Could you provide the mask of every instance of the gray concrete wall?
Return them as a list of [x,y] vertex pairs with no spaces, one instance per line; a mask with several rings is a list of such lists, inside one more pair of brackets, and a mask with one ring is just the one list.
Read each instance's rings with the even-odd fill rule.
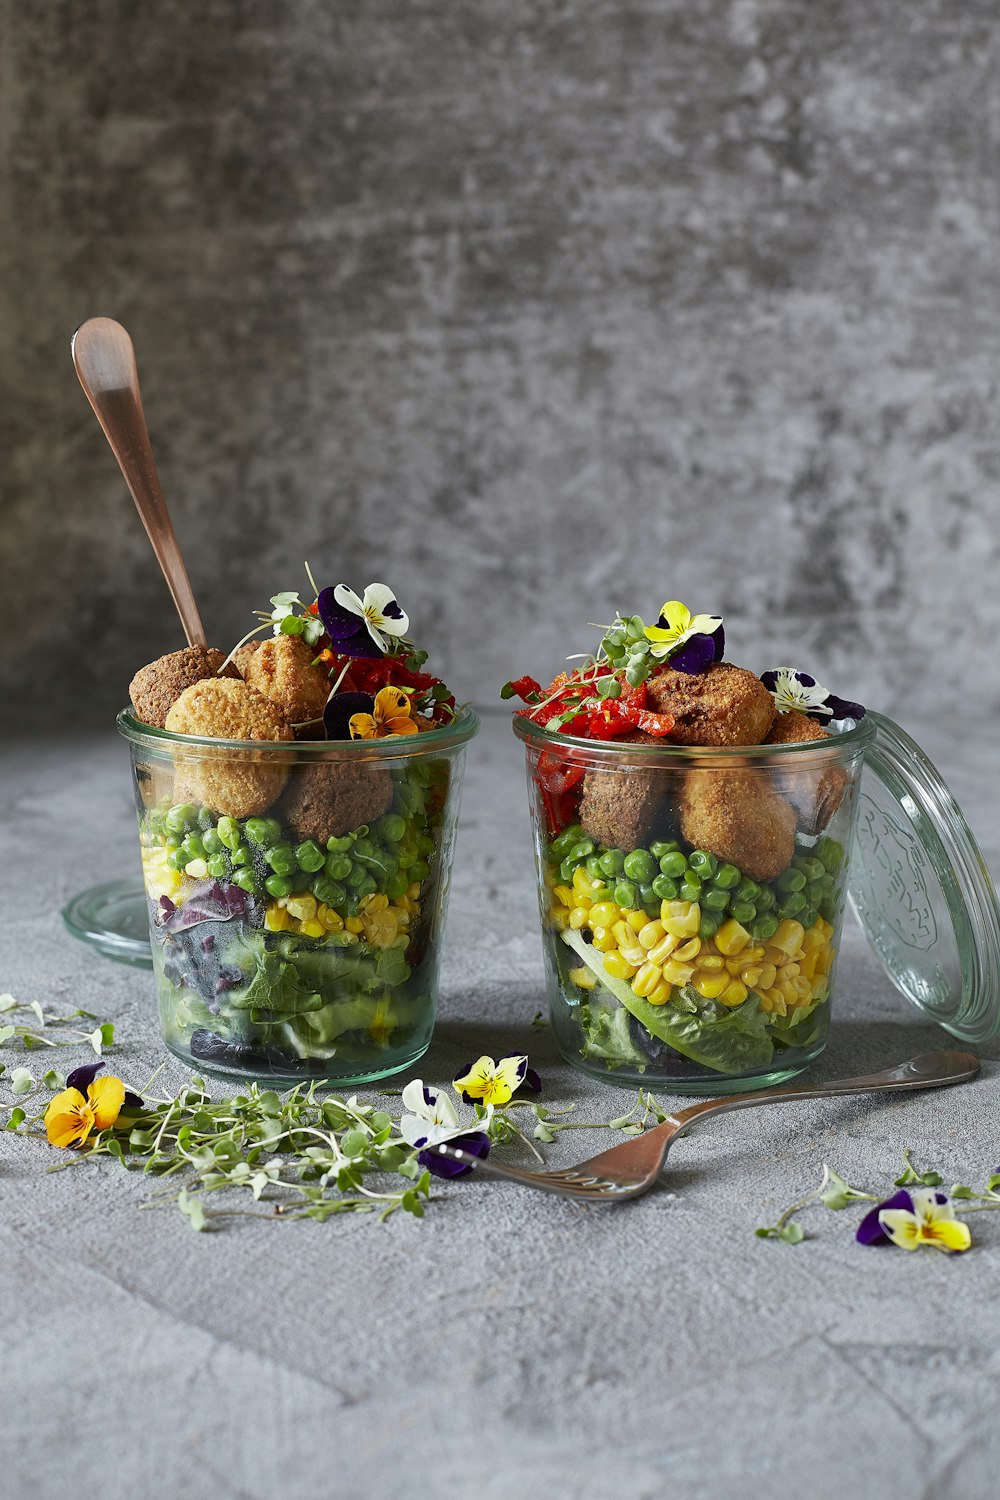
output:
[[212,638],[228,646],[271,592],[298,585],[305,556],[323,579],[391,582],[458,692],[487,702],[511,672],[552,668],[618,606],[652,613],[666,596],[726,614],[732,657],[760,669],[786,661],[811,668],[835,689],[899,713],[999,707],[1000,272],[1000,11],[988,0],[370,0],[156,0],[0,0],[0,299],[2,574],[8,590],[1,686],[71,711],[111,714],[135,665],[180,643],[166,594],[117,471],[72,372],[67,344],[74,325],[96,312],[120,318],[134,334],[156,453]]

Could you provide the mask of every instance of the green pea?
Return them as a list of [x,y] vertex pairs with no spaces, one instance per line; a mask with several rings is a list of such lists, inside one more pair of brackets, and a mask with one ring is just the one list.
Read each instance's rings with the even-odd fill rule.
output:
[[800,857],[795,860],[793,867],[802,873],[806,878],[807,882],[820,878],[826,873],[825,868],[819,859],[812,857]]
[[342,881],[347,879],[353,868],[353,861],[343,853],[334,853],[327,856],[325,863],[325,872],[332,880]]
[[422,882],[429,875],[429,866],[426,861],[419,860],[410,867],[410,882]]
[[436,846],[436,841],[427,834],[419,834],[417,840],[417,849],[419,854],[423,857],[428,858],[435,852]]
[[[247,820],[244,826],[247,838],[256,845],[266,850],[279,843],[281,832],[280,824],[275,819],[257,818],[252,818]],[[282,847],[291,848],[286,845]]]
[[621,875],[624,870],[624,852],[618,849],[608,850],[600,856],[600,864],[603,876],[613,878]]
[[381,821],[379,826],[381,834],[392,843],[398,843],[402,838],[406,830],[406,821],[399,814],[389,813]]
[[197,814],[197,824],[202,831],[213,828],[216,820],[216,816],[214,812],[206,807],[201,807]]
[[684,854],[677,850],[671,850],[661,857],[659,861],[660,872],[674,880],[683,879],[687,872],[688,862]]
[[589,839],[583,839],[574,844],[568,853],[567,857],[574,860],[579,863],[586,859],[586,857],[594,852],[595,848],[593,841]]
[[249,893],[253,895],[259,894],[260,887],[256,875],[252,870],[243,869],[235,871],[232,877],[232,883]]
[[205,858],[206,852],[202,839],[198,834],[190,833],[184,838],[181,848],[186,852],[188,861]]
[[615,904],[623,909],[630,910],[638,907],[638,890],[636,885],[630,880],[625,879],[617,882],[614,888],[613,897]]
[[355,858],[363,859],[371,857],[375,851],[375,845],[373,841],[366,836],[361,836],[355,840],[354,847],[352,853]]
[[777,899],[773,890],[768,886],[763,886],[759,890],[756,900],[758,912],[769,911],[775,907]]
[[215,880],[228,881],[231,873],[231,864],[226,854],[220,853],[213,856],[207,860],[207,868],[209,873]]
[[289,844],[276,844],[265,852],[266,861],[274,872],[279,875],[290,876],[295,872],[297,865],[294,851]]
[[[577,866],[576,862],[570,859],[564,859],[560,865],[559,871],[562,884],[570,884]],[[401,869],[405,869],[412,865],[416,854],[405,856],[401,854],[399,863]]]
[[799,913],[798,918],[804,929],[808,931],[816,922],[819,915],[818,910],[814,907],[807,906]]
[[369,878],[368,873],[362,863],[357,863],[353,865],[352,870],[346,881],[347,886],[351,889],[356,891],[365,880]]
[[365,875],[363,879],[356,889],[356,893],[359,899],[365,895],[374,894],[377,889],[376,882],[373,877],[369,875]]
[[600,857],[595,854],[588,857],[585,863],[586,870],[593,880],[598,881],[604,879],[604,872],[601,866]]
[[700,902],[702,893],[702,884],[696,875],[689,872],[679,886],[679,895],[682,900],[690,902]]
[[657,894],[651,882],[640,883],[639,891],[640,901],[643,906],[654,906],[658,915],[659,909],[659,905],[661,898]]
[[264,884],[265,890],[275,899],[292,895],[293,883],[289,877],[273,874],[265,879]]
[[368,824],[364,823],[352,830],[352,834],[355,840],[359,838],[368,836],[370,832],[370,828]]
[[307,840],[297,846],[295,850],[295,857],[301,869],[308,873],[314,873],[324,866],[326,857],[323,852],[313,840]]
[[790,866],[775,878],[774,884],[777,890],[784,893],[801,891],[806,884],[806,877],[799,871]]
[[179,833],[185,831],[188,825],[195,822],[197,818],[197,807],[191,803],[173,805],[165,815],[165,825],[169,831]]
[[751,926],[751,937],[758,942],[765,942],[771,938],[778,929],[778,919],[769,913],[756,916]]
[[729,892],[713,887],[704,891],[699,901],[703,911],[707,909],[721,913],[729,906]]
[[170,868],[176,870],[183,870],[189,859],[189,855],[185,851],[183,846],[177,846],[171,849],[167,856],[167,863]]
[[664,856],[678,851],[679,847],[678,842],[671,840],[656,840],[651,843],[649,847],[651,853],[656,860],[661,861]]
[[778,910],[778,914],[783,920],[795,917],[806,907],[805,897],[797,890],[789,893]]
[[699,935],[703,941],[713,937],[721,924],[721,918],[714,913],[703,909],[699,927]]
[[744,877],[735,890],[735,898],[739,901],[756,903],[761,893],[761,887],[749,877]]
[[832,900],[823,903],[820,908],[820,913],[827,922],[835,925],[839,916],[839,906],[836,901]]
[[719,862],[715,855],[708,851],[697,849],[690,854],[688,862],[692,871],[701,879],[711,879],[717,872]]
[[315,878],[311,883],[310,890],[317,900],[334,908],[338,908],[345,902],[347,893],[343,885],[323,874]]
[[233,817],[224,816],[219,820],[216,831],[218,837],[223,845],[231,851],[235,850],[241,842],[241,835],[239,825]]
[[[401,847],[398,856],[398,864],[400,869],[408,869],[415,861],[417,857],[415,849],[405,849]],[[564,860],[560,866],[561,877],[564,883],[571,881],[573,872],[577,866],[572,861]]]
[[252,857],[249,851],[245,845],[241,845],[232,851],[231,858],[233,865],[237,867],[242,867],[252,865]]
[[390,876],[386,884],[386,894],[393,900],[405,895],[409,884],[407,876],[400,871]]
[[736,888],[742,879],[742,873],[734,864],[726,863],[719,867],[713,879],[715,884],[722,889],[729,890]]
[[818,839],[814,849],[814,854],[821,862],[826,870],[832,875],[836,876],[839,872],[844,856],[843,846],[836,840],[825,835]]
[[202,844],[207,857],[218,854],[223,847],[222,843],[214,827],[210,827],[203,832],[201,836]]
[[753,921],[756,916],[756,908],[753,903],[745,902],[736,902],[730,906],[730,915],[742,925],[746,926]]
[[637,849],[626,855],[623,866],[625,875],[628,879],[640,884],[649,883],[657,872],[656,863],[650,853],[644,849]]
[[329,853],[341,853],[345,852],[351,848],[353,841],[352,836],[331,837],[328,841],[326,846]]
[[652,889],[659,899],[672,901],[678,899],[678,887],[675,881],[665,874],[660,874],[652,881]]

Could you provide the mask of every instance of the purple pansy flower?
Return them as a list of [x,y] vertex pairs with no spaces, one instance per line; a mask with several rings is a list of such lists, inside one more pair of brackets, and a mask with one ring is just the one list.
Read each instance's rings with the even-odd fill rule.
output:
[[360,657],[380,657],[388,650],[389,638],[403,637],[409,625],[408,618],[397,602],[391,589],[385,584],[374,583],[367,586],[362,599],[345,584],[321,590],[317,600],[318,611],[333,645],[342,654]]
[[650,643],[649,654],[655,661],[667,661],[672,668],[690,675],[700,674],[708,669],[714,662],[723,660],[725,640],[722,618],[704,614],[694,615],[680,600],[664,602],[655,625],[646,627],[644,633]]
[[[444,1091],[425,1084],[421,1079],[414,1079],[402,1091],[402,1103],[410,1113],[403,1115],[400,1122],[400,1132],[404,1140],[419,1151],[418,1162],[435,1176],[449,1178],[466,1174],[472,1169],[469,1165],[439,1154],[433,1148],[445,1141],[479,1158],[487,1157],[490,1147],[490,1137],[482,1130],[471,1130],[459,1124],[454,1104]],[[491,1114],[491,1109],[487,1114],[487,1124]]]
[[761,673],[761,682],[771,693],[780,714],[795,710],[820,722],[850,718],[860,720],[866,714],[863,706],[830,693],[809,674],[786,666]]
[[912,1190],[901,1189],[865,1215],[856,1233],[857,1241],[864,1245],[891,1244],[906,1250],[915,1250],[924,1245],[943,1250],[948,1253],[960,1253],[971,1246],[971,1234],[966,1224],[956,1219],[953,1205],[947,1194],[931,1187],[919,1187]]

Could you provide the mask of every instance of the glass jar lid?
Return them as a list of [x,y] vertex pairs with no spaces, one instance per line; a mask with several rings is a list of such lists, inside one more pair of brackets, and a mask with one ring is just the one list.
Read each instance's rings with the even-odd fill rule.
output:
[[868,713],[877,733],[867,750],[860,789],[857,830],[850,861],[849,901],[870,943],[896,987],[927,1015],[963,1041],[983,1042],[1000,1027],[1000,904],[980,849],[962,813],[936,768],[907,734],[891,720],[877,713]]

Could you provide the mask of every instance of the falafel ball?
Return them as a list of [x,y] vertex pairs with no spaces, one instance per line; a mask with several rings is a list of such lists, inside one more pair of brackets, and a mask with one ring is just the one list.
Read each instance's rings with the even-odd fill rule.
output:
[[770,881],[790,864],[795,852],[796,811],[770,784],[766,770],[695,770],[686,774],[680,801],[680,826],[683,839],[693,846],[713,853],[720,861],[732,863],[753,880]]
[[727,662],[715,662],[702,673],[690,674],[665,666],[649,678],[647,685],[647,708],[672,715],[676,721],[669,737],[674,743],[707,746],[730,746],[762,743],[777,713],[772,695],[752,672]]
[[284,815],[300,837],[325,844],[328,839],[341,836],[375,820],[389,810],[393,795],[393,785],[389,771],[368,761],[344,760],[318,763],[298,769],[292,778],[282,799]]
[[238,647],[232,654],[232,664],[239,676],[246,678],[247,667],[250,659],[255,653],[261,644],[260,640],[250,640]]
[[[667,796],[674,773],[658,768],[643,769],[637,766],[630,769],[611,770],[589,769],[584,777],[579,819],[584,831],[597,843],[628,852],[645,845],[655,838],[669,832],[670,817]],[[655,738],[640,730],[618,737],[616,744],[646,744],[659,743]]]
[[[832,765],[820,771],[806,765],[802,758],[797,758],[779,779],[782,792],[795,807],[806,831],[814,835],[823,829],[842,803],[849,776],[842,766]],[[819,723],[797,710],[790,710],[777,715],[765,743],[779,745],[822,741],[828,738],[827,732]]]
[[[136,717],[145,724],[161,729],[165,727],[167,714],[173,704],[185,689],[197,682],[215,676],[225,659],[224,654],[214,648],[199,646],[190,646],[181,650],[167,654],[140,669],[133,678],[129,687],[129,695]],[[232,668],[227,668],[226,676],[232,677],[236,675]]]
[[[198,801],[219,814],[241,819],[262,814],[277,800],[287,780],[287,767],[256,758],[253,750],[220,755],[178,749],[175,753],[175,801]],[[291,742],[293,733],[276,706],[239,678],[213,677],[197,682],[185,689],[167,713],[165,727],[172,733],[197,735],[209,738]]]
[[295,724],[321,718],[331,687],[327,672],[319,665],[314,665],[315,651],[302,638],[290,635],[277,635],[262,641],[255,650],[241,661],[243,679],[278,707],[289,724]]

